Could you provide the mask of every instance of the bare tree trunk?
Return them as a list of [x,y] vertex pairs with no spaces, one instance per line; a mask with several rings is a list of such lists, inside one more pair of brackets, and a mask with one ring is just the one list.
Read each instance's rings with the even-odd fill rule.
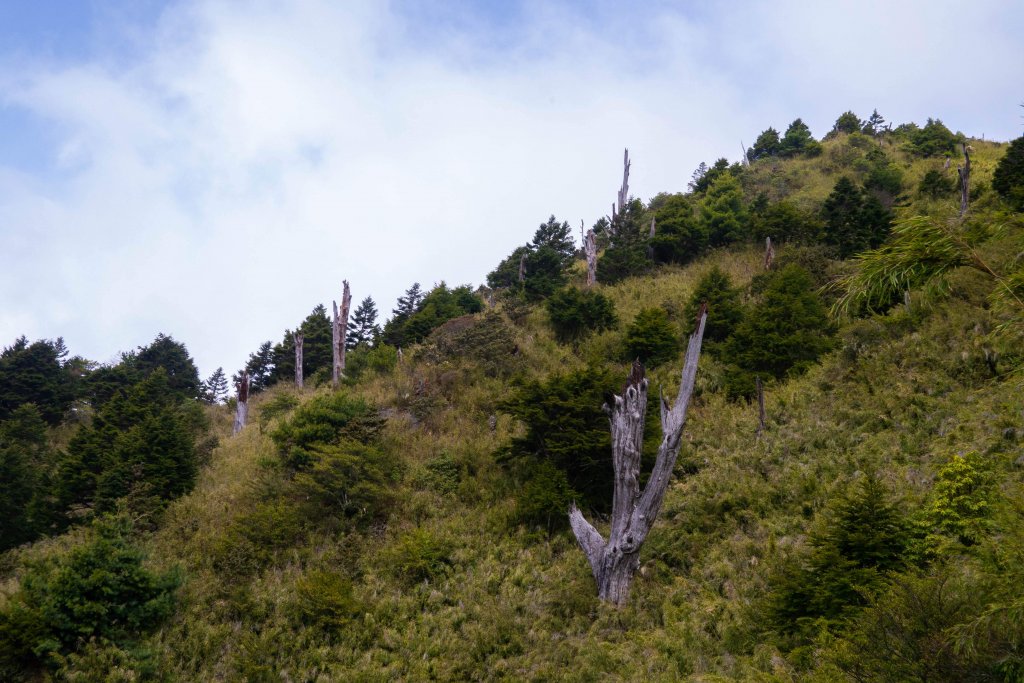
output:
[[526,254],[522,254],[519,265],[518,274],[518,283],[524,283],[525,281],[526,270],[525,265]]
[[697,329],[689,339],[678,397],[671,409],[665,399],[661,397],[661,421],[663,437],[651,475],[642,493],[639,485],[644,419],[646,409],[648,382],[645,378],[642,364],[635,362],[626,383],[622,396],[615,396],[613,408],[605,407],[610,415],[614,469],[615,475],[610,534],[607,541],[586,519],[574,503],[569,512],[570,524],[580,547],[587,557],[602,600],[621,606],[627,601],[634,576],[639,567],[639,552],[649,533],[660,509],[680,449],[682,432],[689,403],[692,396],[707,314],[706,304],[701,310]]
[[587,286],[592,287],[596,282],[597,254],[596,235],[592,229],[587,231],[584,247],[587,264]]
[[647,255],[649,259],[653,259],[654,253],[653,241],[655,237],[656,233],[656,218],[652,215],[648,238],[649,242],[647,249]]
[[770,237],[766,237],[766,249],[764,261],[764,266],[765,270],[770,270],[774,262],[775,252]]
[[741,147],[743,156],[742,157],[742,163],[745,167],[750,165],[747,149],[741,139]]
[[334,315],[333,326],[333,363],[332,386],[337,390],[344,373],[345,363],[347,328],[351,299],[349,283],[344,279],[342,303],[340,315],[337,303],[332,301]]
[[766,415],[763,385],[759,377],[760,376],[755,376],[755,382],[758,402],[759,416],[759,422],[756,434],[758,439],[760,439],[766,429]]
[[249,380],[247,372],[243,371],[239,382],[237,385],[237,400],[236,413],[233,426],[233,434],[237,434],[246,426],[247,420],[247,404],[249,389]]
[[303,370],[303,347],[304,335],[297,331],[293,336],[295,347],[295,384],[298,389],[302,389],[304,385]]
[[971,167],[970,158],[968,151],[969,147],[966,143],[963,146],[963,152],[966,163],[962,167],[958,165],[957,170],[961,194],[960,213],[960,217],[964,216],[968,210],[969,192],[969,179]]
[[615,203],[613,204],[612,211],[612,231],[614,232],[617,217],[622,215],[628,201],[628,195],[629,191],[628,182],[631,163],[629,159],[628,148],[624,150],[623,169],[623,179],[617,197],[617,212]]

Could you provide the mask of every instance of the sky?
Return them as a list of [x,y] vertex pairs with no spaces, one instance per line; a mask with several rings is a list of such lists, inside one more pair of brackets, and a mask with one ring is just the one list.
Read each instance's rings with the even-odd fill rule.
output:
[[0,347],[18,338],[64,338],[72,353],[106,363],[166,332],[187,345],[205,377],[219,366],[233,373],[264,340],[278,341],[320,302],[329,308],[348,279],[355,303],[371,295],[386,316],[410,284],[476,284],[552,214],[578,228],[608,213],[621,179],[622,149],[630,149],[632,194],[646,200],[660,192],[683,192],[696,166],[723,156],[733,160],[769,125],[781,130],[800,116],[820,138],[846,109],[866,118],[874,108],[895,124],[936,117],[965,134],[1006,141],[1024,134],[1024,5],[1016,0],[804,2],[522,2],[338,1],[252,2],[121,0],[5,0],[0,3]]

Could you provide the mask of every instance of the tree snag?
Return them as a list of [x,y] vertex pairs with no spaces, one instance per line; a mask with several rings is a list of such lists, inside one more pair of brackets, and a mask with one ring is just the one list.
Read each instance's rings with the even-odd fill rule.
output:
[[755,383],[758,401],[759,417],[759,422],[756,434],[757,438],[760,439],[766,429],[766,414],[763,385],[759,376],[755,376]]
[[597,252],[596,235],[592,229],[587,231],[584,244],[584,248],[587,265],[587,286],[592,287],[596,282]]
[[621,185],[617,195],[617,206],[614,202],[612,206],[611,225],[611,230],[612,236],[616,232],[617,220],[622,214],[628,201],[628,184],[629,172],[631,163],[629,159],[628,148],[624,149],[623,170],[623,177]]
[[708,308],[705,303],[700,310],[698,327],[689,340],[677,400],[671,408],[665,398],[661,396],[661,422],[663,437],[651,475],[643,491],[639,488],[640,466],[648,384],[642,364],[638,361],[634,362],[622,395],[614,397],[614,407],[604,409],[609,412],[615,476],[610,533],[607,541],[585,518],[574,503],[570,509],[569,520],[577,541],[587,558],[597,585],[600,599],[621,606],[627,601],[634,576],[639,567],[639,552],[652,527],[664,498],[681,445],[681,436],[694,386]]
[[968,209],[969,193],[970,159],[968,150],[971,148],[966,144],[963,144],[963,151],[965,162],[964,166],[958,165],[957,170],[961,194],[960,213],[961,218],[965,215]]
[[297,331],[293,336],[295,347],[295,384],[298,389],[302,389],[304,385],[303,376],[303,347],[304,335]]
[[775,252],[770,237],[766,237],[766,248],[764,260],[764,266],[765,270],[770,270],[773,264],[775,256]]
[[518,283],[525,283],[526,268],[525,266],[526,254],[522,254],[520,260],[518,272]]
[[347,280],[343,280],[343,294],[340,316],[337,302],[332,301],[334,317],[333,322],[333,362],[332,385],[337,390],[344,372],[345,364],[345,346],[347,334],[348,320],[351,301],[351,294]]
[[249,389],[249,380],[247,371],[243,371],[240,379],[237,385],[237,400],[236,413],[233,425],[233,434],[237,434],[245,427],[247,420],[247,404]]
[[647,256],[649,259],[653,259],[654,253],[653,241],[655,237],[656,233],[656,219],[652,214],[651,221],[649,231],[647,252]]

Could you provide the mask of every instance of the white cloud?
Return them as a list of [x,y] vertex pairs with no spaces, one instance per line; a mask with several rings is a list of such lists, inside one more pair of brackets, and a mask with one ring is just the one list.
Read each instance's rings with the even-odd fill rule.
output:
[[0,338],[65,335],[72,351],[103,360],[165,331],[186,342],[206,374],[219,365],[233,371],[263,339],[276,339],[314,306],[338,297],[342,278],[350,280],[356,300],[371,294],[384,312],[411,282],[477,282],[552,212],[576,226],[606,214],[618,183],[621,148],[628,145],[634,158],[633,189],[638,196],[682,190],[699,161],[738,156],[741,137],[749,144],[760,129],[803,116],[820,136],[838,113],[852,106],[865,116],[873,106],[897,121],[937,115],[968,132],[1015,135],[1020,84],[1005,84],[996,66],[1024,63],[1017,39],[1021,13],[996,3],[972,8],[973,23],[960,21],[952,6],[869,4],[809,8],[795,2],[743,6],[688,16],[664,4],[632,18],[627,9],[607,6],[593,17],[545,4],[523,6],[524,21],[509,33],[488,35],[480,25],[422,27],[398,10],[377,3],[349,4],[310,1],[286,8],[276,4],[192,3],[167,8],[142,57],[127,63],[0,65],[0,99],[49,122],[61,142],[52,152],[53,172],[28,174],[0,167]]

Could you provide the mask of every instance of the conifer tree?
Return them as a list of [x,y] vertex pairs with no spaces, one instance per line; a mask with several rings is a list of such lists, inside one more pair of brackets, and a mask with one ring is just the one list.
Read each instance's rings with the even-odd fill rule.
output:
[[875,195],[863,192],[848,178],[844,176],[839,179],[823,206],[823,217],[825,221],[824,239],[837,247],[840,257],[846,258],[864,250],[876,247],[884,241],[891,229],[891,212],[882,205]]
[[0,355],[0,420],[7,418],[23,403],[34,403],[46,421],[53,426],[59,423],[70,406],[75,394],[72,378],[61,364],[58,344],[47,340],[41,340],[31,343],[22,335],[12,346],[4,348]]
[[813,137],[808,127],[801,119],[797,118],[788,127],[779,145],[779,155],[785,157],[791,157],[799,154],[811,156],[821,153],[821,145]]
[[882,115],[875,109],[874,109],[871,116],[864,122],[862,132],[869,135],[876,136],[882,132],[886,121]]
[[168,388],[190,398],[201,398],[201,384],[198,371],[184,344],[176,341],[169,335],[159,333],[152,343],[138,349],[131,364],[142,377],[146,377],[160,367],[166,372]]
[[218,367],[204,383],[204,395],[205,401],[212,404],[216,404],[221,402],[226,398],[228,391],[228,381],[222,367]]
[[367,296],[356,308],[348,325],[348,334],[346,340],[346,346],[350,351],[360,345],[373,346],[381,333],[377,320],[378,311],[372,297]]
[[1024,135],[1012,141],[1004,156],[999,161],[994,171],[992,181],[992,188],[1012,206],[1019,211],[1024,210]]
[[704,304],[707,304],[707,317],[705,325],[704,338],[705,349],[711,352],[717,351],[722,343],[728,339],[742,319],[743,313],[740,301],[740,291],[734,287],[728,275],[716,265],[699,281],[687,304],[685,312],[684,331],[687,336],[694,332]]
[[758,159],[770,157],[778,155],[781,150],[779,132],[772,127],[770,127],[758,135],[753,145],[748,151],[748,160],[752,162]]
[[700,209],[700,215],[711,246],[723,246],[741,240],[747,236],[748,228],[748,213],[744,203],[742,189],[737,179],[732,174],[726,173],[718,177],[709,189]]
[[46,424],[35,404],[27,403],[15,409],[9,419],[0,423],[0,552],[35,538],[37,530],[31,515],[31,504],[34,498],[45,494],[40,488],[39,475],[43,467],[47,443]]

